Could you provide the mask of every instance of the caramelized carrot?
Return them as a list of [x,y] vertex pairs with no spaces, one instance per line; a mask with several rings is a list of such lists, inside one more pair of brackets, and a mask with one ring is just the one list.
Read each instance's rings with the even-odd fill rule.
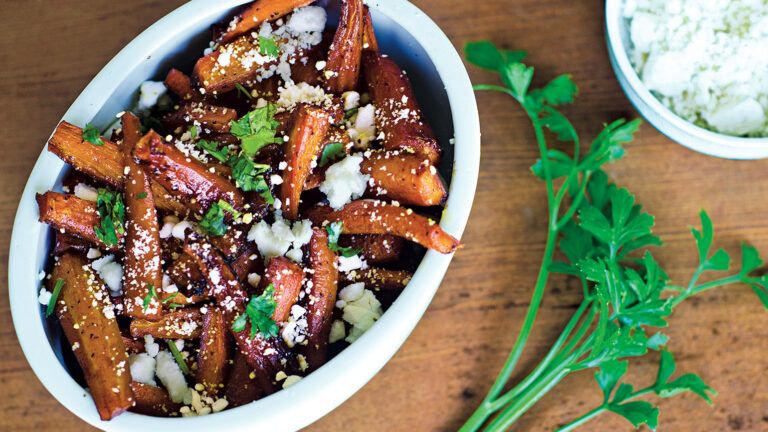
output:
[[308,215],[314,224],[325,224],[329,222],[343,222],[343,232],[347,234],[391,234],[401,237],[442,253],[453,253],[458,247],[460,242],[447,233],[434,221],[418,214],[409,209],[374,200],[358,200],[350,203],[337,212],[326,206],[315,207],[309,211]]
[[130,322],[130,333],[132,337],[137,338],[147,335],[162,339],[196,339],[200,337],[202,330],[202,321],[203,317],[199,308],[183,308],[173,311],[167,312],[155,321],[151,321],[143,319],[135,319]]
[[264,394],[261,389],[259,383],[255,381],[256,376],[251,374],[252,370],[248,364],[244,355],[236,351],[225,389],[225,396],[231,407],[236,407],[244,405],[259,399]]
[[361,172],[370,175],[372,181],[365,195],[376,197],[386,197],[404,204],[420,206],[431,206],[443,204],[447,196],[446,189],[442,179],[433,165],[426,159],[417,155],[399,151],[391,152],[374,152],[361,163]]
[[130,384],[135,396],[135,405],[128,410],[134,412],[141,414],[158,417],[168,417],[179,412],[181,405],[173,402],[165,389],[151,385],[134,381]]
[[[98,226],[101,222],[96,203],[79,198],[75,196],[50,191],[43,194],[36,194],[36,200],[38,205],[40,222],[46,223],[58,230],[62,230],[66,233],[86,241],[96,246],[100,249],[113,251],[118,249],[118,245],[107,245],[97,237],[94,227]],[[123,235],[117,232],[119,243]]]
[[360,249],[360,257],[370,265],[375,265],[393,262],[399,259],[404,247],[404,242],[403,238],[388,234],[382,234],[380,235],[344,235],[340,237],[339,242],[340,246]]
[[396,291],[401,290],[407,286],[413,276],[410,272],[399,270],[393,270],[378,268],[368,268],[370,269],[360,270],[342,274],[342,282],[349,283],[364,282],[367,288],[377,291],[383,290],[388,291]]
[[109,300],[109,296],[97,275],[92,271],[83,257],[71,254],[65,254],[60,257],[54,266],[48,289],[52,290],[57,280],[62,279],[63,285],[56,302],[55,312],[59,319],[64,333],[82,370],[101,419],[106,420],[113,418],[131,407],[134,402],[134,395],[130,386],[131,378],[127,352]]
[[315,0],[257,0],[250,5],[247,9],[233,19],[226,30],[220,37],[219,41],[223,43],[227,43],[259,26],[264,22],[273,21],[292,12],[294,9],[305,6],[313,2]]
[[230,122],[238,119],[237,112],[231,108],[216,106],[201,102],[189,102],[182,105],[175,111],[167,114],[163,116],[162,121],[166,128],[170,130],[174,130],[180,127],[187,127],[198,123],[206,133],[228,133],[230,129]]
[[332,93],[342,93],[356,88],[360,73],[363,42],[363,16],[365,12],[362,0],[342,0],[340,21],[328,54],[327,64],[325,70],[326,86]]
[[274,293],[273,297],[276,303],[276,307],[272,316],[272,320],[278,323],[287,321],[290,314],[291,307],[295,304],[302,286],[303,278],[303,272],[302,268],[292,261],[284,257],[275,257],[270,260],[267,266],[264,277],[266,283],[274,285]]
[[198,355],[197,370],[195,378],[196,382],[204,386],[208,395],[217,394],[223,385],[230,350],[229,343],[228,329],[222,312],[214,307],[209,307],[204,315],[202,332],[200,338],[200,346]]
[[193,90],[190,77],[177,69],[172,68],[168,73],[164,82],[167,88],[182,100],[199,100],[199,94]]
[[309,244],[309,263],[312,270],[311,277],[311,290],[309,296],[311,300],[307,305],[307,336],[308,340],[307,351],[307,362],[310,370],[315,370],[327,361],[327,348],[336,297],[339,272],[336,265],[337,255],[328,247],[328,236],[325,231],[319,228],[315,228]]
[[[193,69],[193,78],[202,88],[205,95],[223,94],[236,88],[236,84],[242,84],[256,79],[263,69],[276,64],[276,59],[269,59],[264,64],[258,65],[249,60],[243,61],[249,52],[258,52],[260,48],[258,40],[248,35],[238,38],[222,46],[218,49],[199,59]],[[223,54],[227,60],[219,60]]]
[[378,54],[379,50],[378,42],[375,35],[373,23],[370,11],[368,6],[365,6],[365,12],[363,18],[363,49],[372,51]]
[[[148,177],[141,167],[133,158],[133,151],[140,138],[140,126],[139,119],[131,113],[126,113],[122,116],[123,136],[123,144],[122,148],[126,170],[124,187],[126,212],[126,223],[125,257],[123,265],[123,290],[128,301],[124,302],[125,312],[128,316],[153,320],[158,318],[162,312],[161,304],[155,296],[148,296],[151,288],[160,289],[162,281],[161,253],[157,212],[154,203],[154,196],[151,189]],[[145,305],[132,300],[149,298],[149,303]]]

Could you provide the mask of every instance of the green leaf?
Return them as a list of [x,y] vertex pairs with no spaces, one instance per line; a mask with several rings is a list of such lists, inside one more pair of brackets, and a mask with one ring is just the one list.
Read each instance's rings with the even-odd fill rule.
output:
[[342,247],[338,244],[339,238],[343,230],[343,226],[342,222],[332,222],[325,227],[328,234],[328,245],[331,251],[340,253],[344,257],[349,257],[354,256],[360,253],[363,249],[348,247]]
[[137,196],[134,196],[138,199],[144,199],[148,197],[148,193],[146,192],[141,192],[135,195]]
[[230,121],[230,133],[240,139],[243,153],[250,158],[254,156],[264,147],[270,144],[283,142],[276,135],[279,124],[274,118],[276,111],[276,106],[270,103],[261,108],[257,108],[235,121]]
[[266,56],[270,57],[275,58],[279,57],[280,51],[278,45],[273,37],[267,37],[259,35],[259,50],[260,54]]
[[[559,150],[549,149],[547,152],[551,178],[554,179],[566,176],[570,174],[573,168],[573,161],[569,156]],[[545,177],[544,169],[542,160],[538,159],[535,164],[531,166],[531,171],[538,177],[544,179]]]
[[143,307],[142,309],[145,313],[151,303],[152,298],[156,298],[157,296],[154,285],[151,283],[147,284],[148,289],[148,293],[143,299]]
[[319,163],[319,167],[323,167],[342,158],[346,155],[345,150],[344,144],[339,142],[332,143],[326,144],[322,151]]
[[104,142],[102,138],[99,130],[94,126],[88,122],[82,132],[82,139],[96,146],[103,146]]
[[660,354],[660,359],[659,368],[657,374],[656,385],[657,387],[665,385],[674,373],[676,366],[674,358],[672,354],[667,350],[662,350]]
[[621,378],[626,374],[628,367],[628,361],[609,360],[600,365],[599,371],[595,373],[595,378],[603,392],[605,402],[608,401],[613,390]]
[[563,227],[562,231],[562,235],[559,242],[559,247],[568,259],[571,264],[576,264],[589,257],[594,253],[594,245],[592,235],[572,221]]
[[768,275],[764,275],[759,279],[759,283],[752,281],[748,281],[749,284],[754,293],[758,296],[764,307],[764,308],[768,309],[768,289],[765,287],[768,286]]
[[526,56],[525,51],[517,51],[499,50],[491,41],[480,41],[467,43],[464,50],[467,61],[479,67],[490,70],[498,71],[504,64],[514,62],[521,62]]
[[687,373],[657,389],[657,394],[661,397],[668,398],[684,392],[690,392],[695,394],[704,399],[707,403],[711,405],[712,401],[711,397],[716,395],[716,392],[709,386],[697,375],[692,373]]
[[612,228],[610,223],[608,220],[599,209],[593,206],[585,206],[579,212],[579,226],[591,234],[600,241],[604,243],[611,243],[612,239]]
[[248,157],[244,155],[230,157],[227,163],[232,169],[231,175],[240,189],[247,192],[253,191],[262,196],[267,204],[274,204],[274,198],[264,175],[272,168],[265,164],[256,164]]
[[742,255],[740,275],[743,277],[762,266],[762,261],[756,248],[746,243],[742,243],[741,249],[742,251]]
[[657,430],[659,410],[650,403],[645,401],[634,401],[618,405],[609,405],[608,409],[613,412],[623,417],[631,423],[636,429],[645,423],[651,430]]
[[540,118],[542,125],[554,133],[557,139],[561,141],[575,141],[577,137],[574,127],[564,115],[555,109],[548,107],[544,107]]
[[97,208],[100,218],[100,223],[94,229],[96,235],[106,246],[116,246],[119,241],[118,234],[124,234],[125,210],[121,193],[115,192],[105,188],[99,188],[97,198]]
[[632,394],[634,390],[633,385],[626,383],[621,383],[617,389],[612,400],[612,403],[620,403],[624,401],[629,398]]
[[542,98],[548,103],[555,106],[563,104],[569,104],[573,102],[575,97],[578,93],[578,88],[572,79],[570,75],[565,74],[555,78],[546,85],[542,90]]
[[57,278],[52,294],[46,308],[45,314],[46,318],[51,316],[55,310],[55,306],[58,298],[63,287],[65,282],[63,278]]
[[711,220],[708,214],[704,210],[700,210],[700,217],[702,225],[701,232],[695,228],[690,228],[695,239],[699,255],[700,262],[703,263],[707,260],[713,240],[713,228]]
[[658,350],[667,344],[669,339],[665,334],[659,332],[648,338],[647,345],[648,349]]
[[224,209],[217,203],[213,203],[209,208],[203,218],[198,225],[201,230],[205,233],[212,236],[217,237],[223,236],[226,232],[228,228],[225,222],[225,216]]
[[729,269],[730,263],[730,256],[726,251],[722,249],[718,249],[711,257],[704,262],[702,266],[704,270],[724,271]]
[[267,338],[272,338],[278,336],[279,328],[276,322],[272,320],[272,316],[276,308],[277,304],[274,298],[274,288],[273,284],[269,284],[265,290],[260,295],[251,297],[246,307],[245,313],[238,316],[233,322],[231,329],[235,332],[240,332],[246,330],[247,321],[251,321],[250,338],[255,338],[258,333]]
[[511,90],[514,97],[523,102],[534,73],[533,68],[521,63],[510,63],[502,66],[500,73],[503,81],[507,87]]
[[213,141],[209,141],[202,139],[195,142],[195,146],[203,150],[210,155],[216,159],[221,162],[227,162],[229,153],[229,149],[225,146],[219,147],[219,143]]

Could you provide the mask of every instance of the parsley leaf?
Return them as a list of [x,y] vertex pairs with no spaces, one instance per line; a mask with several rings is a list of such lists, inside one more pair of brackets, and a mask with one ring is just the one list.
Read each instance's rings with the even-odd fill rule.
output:
[[276,106],[270,103],[263,107],[254,109],[238,120],[230,122],[230,133],[240,139],[242,151],[246,156],[251,157],[255,156],[262,148],[270,144],[283,142],[276,135],[279,124],[274,118],[276,111]]
[[225,211],[229,212],[235,218],[239,217],[240,213],[233,208],[229,203],[223,200],[219,200],[218,202],[212,204],[198,224],[199,228],[205,233],[212,236],[219,237],[224,235],[228,228],[225,222]]
[[265,177],[265,174],[270,170],[270,166],[265,164],[257,164],[248,157],[244,155],[232,156],[228,161],[228,164],[232,170],[231,176],[235,180],[237,187],[244,191],[248,192],[252,191],[258,193],[269,205],[274,204],[275,201]]
[[160,299],[155,288],[154,284],[150,283],[148,285],[149,293],[144,297],[143,302],[143,312],[147,310],[151,303],[152,298],[156,299],[161,303],[167,303],[169,302],[178,295],[178,293],[174,293],[164,299]]
[[55,305],[60,294],[60,292],[63,287],[65,282],[63,278],[58,278],[55,283],[54,289],[53,289],[51,297],[46,307],[45,314],[46,318],[50,317],[53,313],[55,309]]
[[82,132],[82,139],[94,145],[99,146],[103,146],[104,142],[101,136],[100,132],[96,127],[89,123],[88,123]]
[[329,249],[334,252],[338,252],[342,257],[351,257],[360,253],[363,249],[348,247],[342,247],[338,245],[338,241],[343,229],[343,222],[332,222],[325,227],[328,234]]
[[319,167],[323,167],[342,158],[346,155],[344,144],[339,142],[332,143],[326,144],[322,151],[319,163]]
[[141,192],[137,194],[134,196],[138,199],[144,199],[148,197],[148,193],[146,192]]
[[235,332],[241,332],[245,330],[248,321],[251,321],[250,338],[253,339],[259,333],[266,338],[272,338],[277,336],[279,329],[276,323],[271,318],[277,306],[274,296],[274,288],[273,283],[269,285],[260,296],[252,296],[246,307],[245,313],[241,314],[234,320],[231,328]]
[[525,51],[519,51],[499,50],[491,41],[480,41],[476,42],[471,42],[466,44],[465,49],[467,61],[482,68],[496,71],[505,64],[511,62],[520,62],[524,60],[526,56]]
[[100,218],[100,224],[94,227],[96,236],[107,246],[117,246],[119,239],[117,234],[124,234],[125,209],[122,198],[122,194],[103,188],[98,188],[97,208]]
[[227,162],[229,153],[229,149],[225,146],[219,147],[219,143],[202,139],[195,142],[195,146],[203,150],[219,161],[222,162]]
[[280,51],[278,45],[273,37],[266,37],[260,35],[258,39],[259,39],[259,50],[260,54],[266,56],[276,58],[280,56]]

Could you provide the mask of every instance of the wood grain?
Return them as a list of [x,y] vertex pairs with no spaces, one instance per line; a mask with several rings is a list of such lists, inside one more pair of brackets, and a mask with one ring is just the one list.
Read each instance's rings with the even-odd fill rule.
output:
[[[527,171],[536,154],[532,132],[523,116],[504,95],[478,94],[483,131],[481,173],[474,209],[463,241],[467,246],[458,252],[438,294],[412,336],[382,372],[350,400],[308,429],[320,431],[350,430],[431,431],[455,429],[467,417],[490,384],[513,341],[527,305],[544,242],[545,230],[542,186]],[[0,0],[0,54],[3,59],[0,81],[0,280],[6,281],[9,237],[17,202],[36,157],[59,118],[92,76],[136,34],[183,2],[179,1],[141,0],[125,2],[73,0],[45,1]],[[695,250],[688,231],[701,207],[709,210],[718,231],[717,245],[734,250],[745,239],[768,254],[768,161],[736,162],[707,157],[678,146],[646,124],[625,159],[609,168],[613,179],[632,190],[649,211],[657,216],[657,232],[668,243],[657,255],[675,281],[684,281],[695,264]],[[458,48],[469,40],[490,39],[509,48],[526,49],[541,81],[569,71],[580,85],[582,94],[567,113],[586,136],[594,136],[602,123],[623,115],[636,115],[615,81],[606,56],[602,20],[603,2],[591,0],[487,0],[468,2],[449,0],[415,0],[417,4],[441,26]],[[697,372],[719,392],[713,408],[688,395],[662,401],[662,429],[673,431],[768,430],[768,316],[746,287],[736,286],[701,296],[680,307],[670,322],[671,349],[677,353],[679,370]],[[14,334],[7,301],[1,301],[0,312],[0,430],[27,431],[40,430],[81,431],[89,428],[49,396],[27,365]],[[597,403],[598,391],[589,372],[570,376],[517,424],[516,431],[545,431],[572,418]],[[553,341],[578,300],[579,288],[555,279],[550,288],[522,364],[529,369]],[[630,375],[642,385],[653,380],[656,359],[652,357],[633,364]],[[586,430],[632,430],[624,420],[605,415],[582,429]],[[473,69],[472,78],[479,83],[493,78]],[[2,298],[7,299],[7,284],[2,283]]]

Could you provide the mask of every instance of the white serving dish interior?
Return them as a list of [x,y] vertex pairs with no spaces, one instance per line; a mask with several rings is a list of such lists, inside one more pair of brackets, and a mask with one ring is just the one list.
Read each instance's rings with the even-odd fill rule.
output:
[[[90,396],[68,373],[61,354],[62,345],[67,347],[56,324],[44,318],[37,296],[40,283],[37,276],[45,267],[53,236],[51,230],[39,222],[35,194],[50,190],[60,190],[61,181],[67,171],[64,163],[49,152],[43,150],[30,176],[19,205],[12,234],[9,264],[9,295],[15,329],[26,358],[39,379],[56,399],[80,418],[98,428],[111,431],[164,430],[204,431],[221,430],[297,430],[311,423],[341,404],[374,376],[401,346],[427,308],[446,271],[452,256],[428,251],[409,285],[375,326],[327,364],[292,387],[250,404],[213,415],[193,418],[157,418],[127,412],[108,422],[100,421]],[[460,57],[446,36],[429,17],[405,0],[372,0],[365,2],[370,6],[382,51],[393,57],[408,73],[425,113],[446,151],[441,173],[450,181],[448,202],[440,225],[459,239],[469,216],[478,175],[480,148],[479,122],[476,103],[469,79]],[[248,0],[193,0],[160,20],[134,39],[96,76],[63,116],[65,120],[81,126],[90,121],[101,127],[111,124],[115,114],[133,105],[139,84],[148,79],[161,79],[171,66],[189,70],[208,42],[210,25],[231,14],[231,10]],[[331,21],[337,20],[337,3],[325,1]],[[455,145],[448,144],[455,136]]]
[[628,20],[623,17],[624,0],[607,0],[605,10],[607,46],[610,60],[616,76],[622,88],[631,102],[640,113],[645,118],[658,130],[671,139],[695,151],[718,157],[732,159],[759,159],[768,157],[768,138],[747,138],[731,136],[710,131],[681,118],[660,102],[646,87],[634,69],[628,54],[628,50],[631,44],[630,40]]

